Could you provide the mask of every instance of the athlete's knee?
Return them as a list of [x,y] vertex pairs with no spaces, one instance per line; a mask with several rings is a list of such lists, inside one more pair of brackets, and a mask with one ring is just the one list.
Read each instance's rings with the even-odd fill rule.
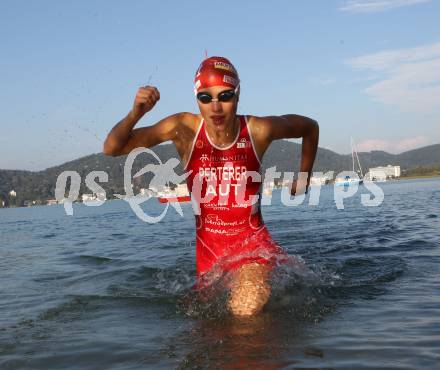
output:
[[270,294],[269,289],[265,289],[263,292],[259,291],[254,287],[250,287],[245,290],[240,291],[236,291],[231,294],[229,301],[229,308],[235,316],[252,316],[258,314],[262,310],[264,306],[267,302]]
[[244,265],[235,273],[232,284],[228,305],[231,312],[236,316],[250,316],[255,315],[261,311],[268,300],[270,295],[270,286],[268,282],[268,272],[266,266],[253,263],[253,264]]

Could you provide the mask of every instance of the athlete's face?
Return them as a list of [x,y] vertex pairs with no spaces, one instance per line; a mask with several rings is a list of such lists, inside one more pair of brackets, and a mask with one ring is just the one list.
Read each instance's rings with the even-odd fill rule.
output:
[[197,99],[199,109],[207,125],[209,125],[217,130],[224,130],[234,124],[237,110],[238,100],[238,92],[231,100],[222,102],[223,101],[217,101],[219,94],[226,91],[233,91],[233,89],[223,86],[214,86],[212,87],[200,89],[198,92],[204,92],[210,95],[215,100],[208,103],[202,103]]

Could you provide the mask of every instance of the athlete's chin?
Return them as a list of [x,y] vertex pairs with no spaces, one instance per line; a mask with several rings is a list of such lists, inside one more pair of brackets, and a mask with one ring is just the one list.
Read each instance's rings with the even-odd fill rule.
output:
[[212,116],[206,121],[209,125],[217,130],[225,130],[232,125],[233,125],[234,121],[234,120],[226,116]]
[[219,115],[215,115],[210,117],[210,120],[214,126],[220,127],[225,125],[226,121],[226,117],[224,116]]

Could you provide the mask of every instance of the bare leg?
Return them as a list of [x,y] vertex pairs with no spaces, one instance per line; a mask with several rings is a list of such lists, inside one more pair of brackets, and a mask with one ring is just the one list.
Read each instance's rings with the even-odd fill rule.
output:
[[228,306],[232,313],[236,316],[246,317],[254,315],[261,311],[264,306],[267,302],[269,298],[271,290],[268,280],[269,276],[269,269],[266,265],[255,263],[249,263],[242,266],[234,273],[233,277]]

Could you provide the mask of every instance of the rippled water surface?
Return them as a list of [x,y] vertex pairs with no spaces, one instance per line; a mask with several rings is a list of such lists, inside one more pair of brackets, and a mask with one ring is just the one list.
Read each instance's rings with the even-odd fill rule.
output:
[[[345,201],[345,210],[335,209],[332,186],[323,187],[319,206],[286,207],[280,204],[280,192],[273,192],[273,205],[263,207],[263,215],[273,236],[289,253],[303,258],[308,269],[279,269],[273,278],[274,289],[270,302],[262,314],[250,320],[233,319],[224,308],[225,296],[213,288],[211,300],[203,301],[195,296],[192,287],[195,281],[194,244],[194,222],[190,205],[183,205],[183,219],[171,208],[162,222],[152,225],[140,221],[124,201],[110,201],[100,207],[74,206],[74,216],[66,216],[61,206],[37,207],[22,209],[0,209],[0,369],[87,369],[202,368],[294,369],[306,368],[363,369],[440,369],[440,179],[384,182],[385,201],[380,207],[363,207],[359,195],[368,192],[363,186],[354,197]],[[152,198],[143,206],[152,214],[159,215],[163,207]]]

